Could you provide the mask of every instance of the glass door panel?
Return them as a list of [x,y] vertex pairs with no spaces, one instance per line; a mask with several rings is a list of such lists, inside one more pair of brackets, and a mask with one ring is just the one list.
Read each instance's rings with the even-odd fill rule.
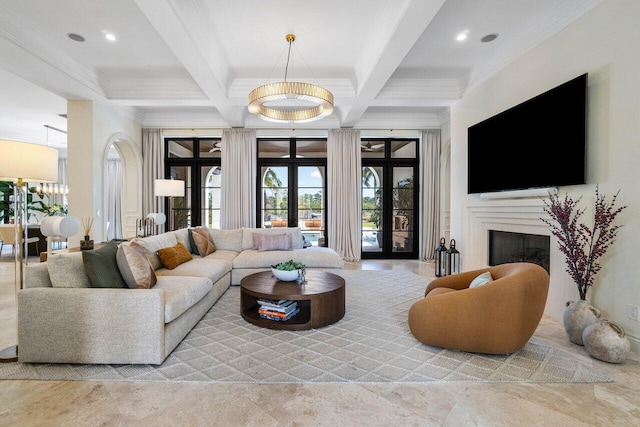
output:
[[393,252],[413,252],[413,233],[415,217],[415,208],[414,204],[415,192],[413,181],[413,167],[393,167],[393,200],[392,238],[393,242],[392,249]]
[[192,187],[191,170],[191,166],[172,166],[170,169],[170,176],[172,179],[185,181],[185,197],[168,197],[169,212],[168,216],[169,222],[168,230],[176,230],[182,228],[191,226],[191,210],[192,206],[191,199],[191,191]]
[[288,198],[288,167],[284,166],[261,166],[262,188],[261,187],[262,198],[262,205],[261,209],[262,223],[263,227],[267,228],[278,227],[288,227],[288,211],[289,207]]
[[222,169],[218,166],[204,166],[200,168],[201,186],[200,194],[201,202],[201,225],[211,228],[220,228],[221,189]]
[[304,238],[314,246],[321,245],[325,238],[325,202],[324,193],[325,167],[321,166],[299,166],[297,169],[297,196],[298,200],[297,207],[297,212],[298,226],[301,228]]
[[383,235],[383,187],[384,179],[382,167],[362,167],[362,252],[382,252],[384,242]]

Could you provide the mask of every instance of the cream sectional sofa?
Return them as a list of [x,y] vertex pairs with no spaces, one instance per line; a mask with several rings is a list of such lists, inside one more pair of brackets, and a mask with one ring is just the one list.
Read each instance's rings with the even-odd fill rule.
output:
[[[270,265],[291,259],[305,263],[309,268],[340,269],[344,263],[336,252],[328,248],[302,248],[302,236],[299,228],[274,229],[243,229],[232,230],[208,229],[216,246],[216,252],[204,257],[194,254],[193,259],[172,270],[163,267],[155,252],[159,249],[175,245],[180,242],[193,252],[187,229],[132,240],[147,250],[148,257],[157,277],[157,284],[150,289],[127,289],[91,288],[81,283],[88,283],[82,261],[82,253],[58,254],[48,262],[27,266],[25,288],[18,292],[18,330],[19,358],[21,362],[61,363],[132,364],[161,364],[165,359],[228,288],[232,284],[237,285],[245,275],[269,269]],[[288,233],[292,235],[293,250],[260,252],[253,250],[253,235],[257,233]],[[69,283],[53,283],[49,272],[53,264],[64,266],[65,277],[81,284],[68,287]],[[57,270],[56,279],[61,275]]]

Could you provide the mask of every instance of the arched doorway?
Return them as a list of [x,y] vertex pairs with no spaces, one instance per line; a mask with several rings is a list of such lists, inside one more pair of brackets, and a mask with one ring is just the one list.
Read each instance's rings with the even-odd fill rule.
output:
[[[102,221],[99,225],[106,240],[114,238],[129,238],[136,236],[136,222],[142,215],[142,158],[138,147],[133,143],[133,139],[127,135],[120,133],[116,133],[109,140],[103,156],[103,192]],[[107,177],[108,172],[116,167],[114,163],[110,165],[117,157],[119,161],[119,168],[121,172],[121,182],[112,181]],[[120,225],[112,224],[112,219],[116,214],[117,209],[120,213]],[[111,207],[114,216],[106,216]]]

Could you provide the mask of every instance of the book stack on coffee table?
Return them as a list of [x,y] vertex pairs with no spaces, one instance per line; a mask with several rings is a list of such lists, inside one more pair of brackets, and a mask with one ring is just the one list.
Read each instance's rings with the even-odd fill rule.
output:
[[298,305],[296,301],[288,300],[280,300],[258,299],[257,301],[259,305],[258,313],[261,318],[263,318],[275,321],[284,321],[288,320],[297,314],[299,311]]

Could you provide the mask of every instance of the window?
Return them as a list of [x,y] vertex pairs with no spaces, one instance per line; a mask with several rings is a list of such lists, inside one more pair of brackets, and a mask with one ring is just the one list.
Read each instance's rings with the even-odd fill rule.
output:
[[417,239],[413,238],[418,234],[417,211],[418,189],[416,184],[418,175],[417,139],[370,139],[361,141],[362,165],[362,258],[417,258],[418,252]]
[[257,207],[258,227],[269,228],[299,226],[307,242],[314,246],[326,246],[326,139],[317,139],[289,138],[285,139],[258,139],[258,182]]
[[165,202],[165,211],[169,219],[170,229],[177,229],[190,226],[201,225],[214,228],[220,227],[221,175],[221,151],[219,138],[166,138],[165,143],[165,177],[186,181],[184,198],[179,197],[169,198]]

